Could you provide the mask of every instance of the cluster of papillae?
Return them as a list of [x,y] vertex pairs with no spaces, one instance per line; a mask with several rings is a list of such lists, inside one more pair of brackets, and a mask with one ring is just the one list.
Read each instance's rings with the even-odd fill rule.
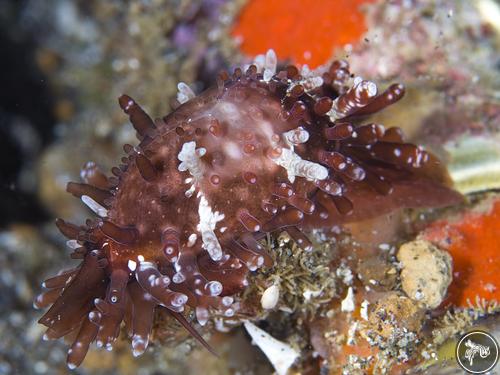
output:
[[231,317],[238,308],[232,297],[246,287],[248,273],[273,262],[258,241],[266,233],[284,229],[304,248],[311,246],[303,231],[381,214],[397,207],[440,206],[454,203],[460,197],[445,186],[446,174],[432,156],[417,146],[405,143],[398,128],[385,129],[379,123],[359,124],[360,119],[394,103],[402,97],[404,89],[397,83],[378,95],[375,83],[351,76],[346,61],[336,61],[328,68],[312,72],[291,65],[276,73],[276,56],[270,51],[245,70],[236,69],[232,75],[221,73],[215,86],[196,97],[186,84],[179,84],[178,108],[166,117],[153,121],[134,100],[124,95],[118,100],[137,131],[141,143],[136,147],[125,145],[121,166],[112,169],[113,177],[106,178],[93,163],[87,163],[82,172],[83,183],[68,183],[68,191],[83,201],[98,217],[79,227],[58,219],[57,226],[67,238],[74,258],[83,259],[79,266],[47,280],[42,285],[49,290],[37,298],[35,305],[41,308],[52,306],[39,322],[48,327],[45,338],[55,339],[76,331],[76,337],[68,353],[68,365],[73,368],[82,362],[91,343],[111,349],[123,323],[131,336],[134,355],[142,354],[149,343],[155,308],[164,308],[203,343],[182,312],[194,311],[198,322],[204,325],[210,316]]

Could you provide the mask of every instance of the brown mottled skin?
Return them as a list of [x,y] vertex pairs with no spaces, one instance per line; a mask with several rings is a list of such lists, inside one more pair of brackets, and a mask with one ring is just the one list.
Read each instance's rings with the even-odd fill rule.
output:
[[[173,228],[181,234],[181,245],[185,246],[191,233],[197,233],[196,226],[199,222],[197,192],[189,199],[185,195],[191,184],[183,182],[191,176],[188,170],[180,173],[178,155],[184,142],[196,141],[196,148],[204,147],[208,152],[201,158],[205,168],[204,175],[196,191],[202,190],[213,210],[223,212],[228,220],[224,220],[217,226],[229,228],[218,236],[219,242],[224,243],[246,231],[242,224],[235,219],[240,208],[245,208],[261,222],[269,220],[270,216],[261,209],[261,202],[272,197],[270,187],[277,181],[286,180],[286,172],[265,156],[265,151],[271,147],[268,137],[257,127],[250,127],[256,121],[251,116],[252,111],[260,111],[260,116],[273,121],[274,131],[279,134],[294,127],[286,122],[273,119],[273,115],[280,110],[280,102],[275,100],[269,102],[268,108],[256,109],[262,100],[262,93],[249,92],[243,108],[241,100],[231,98],[229,91],[218,99],[214,98],[215,94],[212,90],[178,108],[174,116],[167,116],[163,125],[158,129],[161,134],[163,129],[168,129],[144,148],[144,152],[153,152],[149,158],[158,170],[158,177],[152,182],[144,181],[136,167],[128,168],[121,177],[120,188],[115,197],[116,203],[109,212],[109,218],[120,226],[135,226],[140,234],[133,254],[137,255],[142,251],[147,260],[158,258],[158,250],[161,246],[159,233],[168,228]],[[224,149],[224,145],[231,142],[240,152],[241,158],[236,158]],[[218,119],[222,133],[215,137],[209,130],[213,119]],[[238,108],[237,117],[223,112],[222,105],[233,105]],[[246,171],[257,175],[257,182],[253,184],[246,182],[243,175]],[[255,151],[247,153],[243,151],[245,145],[254,145]],[[180,128],[184,129],[184,134],[180,136],[175,132]],[[205,104],[198,103],[208,98],[214,99]],[[221,182],[215,183],[217,175]],[[135,202],[121,204],[117,202]]]
[[[230,317],[238,307],[229,296],[239,293],[247,284],[248,273],[259,267],[272,265],[272,259],[257,242],[266,232],[285,230],[303,247],[310,245],[302,231],[380,215],[399,207],[436,207],[457,203],[462,197],[448,187],[448,176],[435,157],[413,145],[405,144],[398,128],[387,130],[376,124],[362,125],[360,119],[399,100],[405,92],[401,85],[393,85],[378,96],[371,92],[373,85],[367,81],[352,83],[346,62],[337,62],[322,73],[323,83],[315,87],[292,65],[266,81],[253,65],[244,73],[237,69],[231,77],[226,73],[221,74],[216,86],[193,98],[162,119],[154,121],[128,96],[120,97],[120,105],[130,117],[141,141],[137,147],[123,146],[127,155],[113,172],[115,177],[108,179],[91,163],[83,170],[84,184],[69,184],[67,190],[77,197],[88,196],[105,209],[107,214],[80,227],[59,220],[57,224],[65,236],[73,240],[73,258],[83,258],[83,265],[46,281],[47,292],[37,298],[35,305],[41,308],[53,305],[40,321],[48,327],[47,338],[61,337],[75,330],[79,332],[68,354],[68,365],[72,368],[82,363],[91,342],[110,347],[117,336],[123,319],[131,332],[134,355],[140,355],[147,347],[155,308],[165,308],[204,344],[201,338],[181,314],[186,304],[194,310],[200,323],[204,324],[212,311]],[[275,161],[290,147],[283,134],[299,127],[307,132],[308,140],[294,145],[293,150],[301,159],[312,162],[329,176],[325,179],[305,178],[299,174],[291,181],[286,169]],[[198,226],[200,222],[199,206],[203,197],[212,211],[225,215],[212,229],[224,254],[221,259],[212,259],[205,247]],[[180,169],[183,147],[194,141],[198,152],[195,162],[200,174],[193,178],[193,167]]]

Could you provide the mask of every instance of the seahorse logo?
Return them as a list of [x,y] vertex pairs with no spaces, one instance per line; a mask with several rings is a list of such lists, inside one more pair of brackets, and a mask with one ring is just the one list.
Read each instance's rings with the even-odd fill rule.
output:
[[476,354],[479,354],[482,359],[486,358],[490,356],[490,348],[491,347],[478,344],[470,340],[465,341],[465,346],[468,348],[465,353],[465,358],[470,361],[469,362],[470,366],[473,366],[473,361]]
[[483,374],[493,369],[497,363],[499,355],[499,347],[494,337],[488,333],[481,331],[472,331],[462,336],[457,345],[456,350],[456,356],[458,364],[469,373],[478,374]]

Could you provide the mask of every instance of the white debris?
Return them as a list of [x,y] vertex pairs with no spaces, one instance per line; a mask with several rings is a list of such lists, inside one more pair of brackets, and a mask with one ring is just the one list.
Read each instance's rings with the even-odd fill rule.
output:
[[185,83],[183,82],[179,82],[177,86],[178,90],[177,97],[177,101],[178,99],[179,103],[183,104],[192,99],[196,96],[192,89]]
[[288,371],[297,358],[299,357],[300,353],[289,345],[276,339],[263,330],[248,321],[244,321],[244,325],[247,331],[252,338],[255,345],[257,345],[264,353],[272,364],[278,375],[286,375]]
[[358,321],[354,321],[350,326],[348,330],[347,339],[346,341],[347,345],[352,346],[356,344],[355,336],[358,329],[359,322]]
[[263,309],[271,309],[275,308],[279,300],[280,292],[279,286],[275,284],[272,285],[266,289],[262,295],[260,302]]
[[342,278],[343,283],[346,285],[352,285],[353,279],[353,274],[351,270],[345,263],[341,263],[339,267],[336,270],[336,276],[340,278]]
[[82,202],[86,205],[99,216],[102,217],[107,217],[108,212],[106,208],[102,206],[93,199],[90,197],[86,195],[82,195],[81,198]]
[[289,181],[293,184],[296,176],[303,177],[309,181],[320,180],[325,180],[328,176],[328,170],[322,165],[310,161],[304,160],[291,149],[283,148],[279,157],[271,159],[277,164],[286,169]]
[[379,244],[378,248],[383,251],[387,251],[391,249],[391,245],[386,243],[381,243],[383,244]]
[[429,352],[424,349],[421,353],[423,358],[426,360],[432,359],[431,358],[431,354],[430,356]]
[[221,246],[214,231],[218,222],[222,221],[224,218],[224,214],[222,214],[217,211],[213,212],[206,199],[203,195],[201,195],[199,205],[198,211],[200,222],[197,228],[202,237],[203,247],[209,254],[212,260],[217,261],[221,259],[223,254]]
[[87,182],[92,178],[98,169],[96,163],[92,161],[87,161],[83,167],[80,172],[80,177],[82,181]]
[[290,146],[292,146],[300,144],[307,142],[309,138],[309,134],[304,128],[300,127],[293,129],[282,134],[284,139],[288,144]]
[[495,285],[491,283],[488,283],[483,286],[483,288],[484,290],[489,292],[492,293],[497,289]]
[[66,243],[67,247],[73,250],[74,250],[81,247],[77,240],[73,239],[66,241]]
[[346,312],[353,312],[355,308],[355,304],[354,297],[353,288],[349,287],[345,298],[341,303],[341,311]]
[[368,320],[368,309],[369,303],[367,300],[363,300],[362,304],[361,302],[360,314],[361,318],[365,320]]
[[312,299],[313,298],[320,296],[322,292],[322,290],[318,290],[314,291],[315,290],[308,290],[310,289],[303,291],[303,296],[306,302]]

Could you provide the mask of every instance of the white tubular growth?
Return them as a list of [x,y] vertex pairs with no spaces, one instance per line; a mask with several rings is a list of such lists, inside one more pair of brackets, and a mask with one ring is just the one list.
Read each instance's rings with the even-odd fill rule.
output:
[[192,186],[186,192],[186,197],[191,197],[193,194],[195,189],[195,185],[203,176],[203,164],[201,158],[206,152],[206,148],[200,148],[196,149],[196,142],[194,141],[184,143],[181,150],[178,155],[178,158],[181,162],[178,167],[178,171],[189,171],[194,180],[186,179],[186,181],[192,182]]
[[306,178],[308,181],[323,180],[328,177],[328,169],[317,163],[305,160],[304,160],[291,149],[283,148],[279,157],[271,159],[277,164],[286,169],[289,180],[292,184],[295,180],[296,175],[297,176]]
[[209,254],[212,260],[217,261],[221,260],[223,255],[221,246],[214,231],[218,222],[222,221],[224,218],[224,214],[219,213],[218,211],[212,212],[212,208],[208,204],[208,202],[202,194],[200,197],[199,207],[198,211],[200,222],[197,228],[201,234],[202,237],[203,247]]
[[288,144],[290,146],[298,145],[307,142],[309,138],[309,134],[304,128],[300,127],[293,129],[282,134],[284,139]]

